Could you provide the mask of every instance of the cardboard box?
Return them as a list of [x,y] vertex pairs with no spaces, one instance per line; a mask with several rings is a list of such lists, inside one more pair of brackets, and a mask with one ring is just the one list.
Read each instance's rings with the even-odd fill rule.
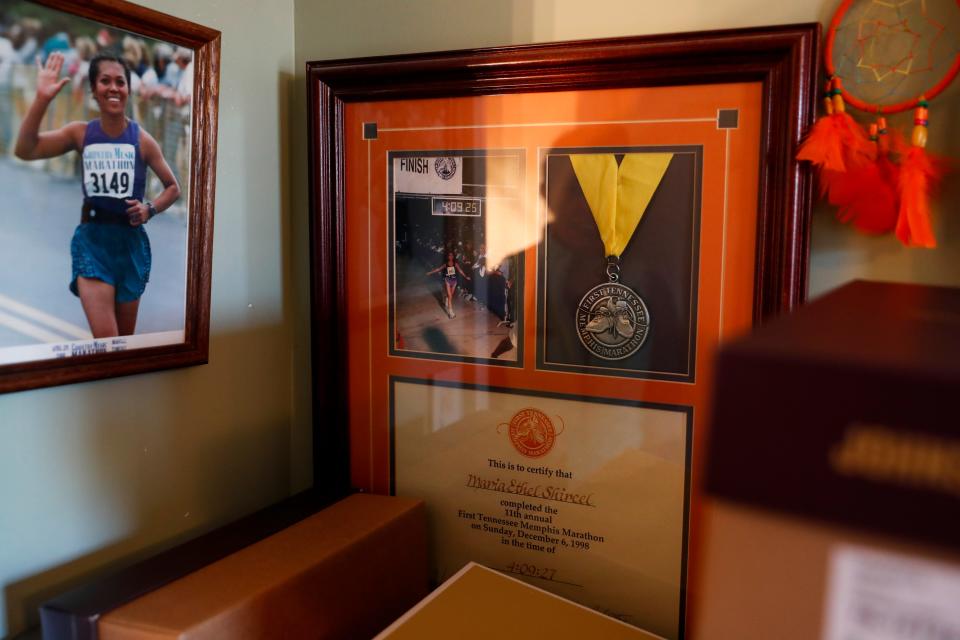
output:
[[100,618],[98,630],[101,640],[155,640],[176,638],[182,640],[278,638],[370,638],[429,591],[425,506],[422,502],[403,498],[357,494],[334,504],[296,524],[114,610]]
[[[856,281],[724,347],[719,357],[705,483],[709,499],[705,507],[695,624],[696,638],[781,639],[860,637],[929,637],[925,635],[884,635],[896,628],[919,625],[960,635],[960,618],[937,599],[950,592],[960,599],[960,431],[954,403],[960,395],[960,289]],[[901,591],[902,584],[910,584],[913,594]]]
[[291,526],[342,499],[344,495],[310,489],[294,495],[134,563],[89,579],[43,603],[40,608],[43,640],[96,640],[98,636],[98,622],[103,615],[152,591]]
[[475,563],[469,563],[421,602],[377,636],[375,640],[422,640],[436,638],[455,638],[459,640],[524,639],[576,640],[593,639],[616,640],[657,640],[656,636]]

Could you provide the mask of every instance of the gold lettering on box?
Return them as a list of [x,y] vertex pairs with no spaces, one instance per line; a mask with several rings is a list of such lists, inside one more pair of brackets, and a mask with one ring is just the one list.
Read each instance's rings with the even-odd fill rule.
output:
[[830,450],[828,455],[831,468],[843,475],[902,485],[909,487],[933,490],[960,495],[960,442],[934,436],[912,433],[877,424],[851,423],[844,432],[844,439]]

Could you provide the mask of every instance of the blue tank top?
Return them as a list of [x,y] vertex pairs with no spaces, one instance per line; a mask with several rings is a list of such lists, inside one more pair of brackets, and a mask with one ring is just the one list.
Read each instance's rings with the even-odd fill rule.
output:
[[131,120],[121,135],[115,138],[108,136],[103,130],[99,119],[88,122],[86,128],[81,152],[82,160],[84,203],[99,212],[123,215],[128,207],[125,200],[132,199],[143,201],[146,181],[146,167],[142,157],[139,142],[139,125]]

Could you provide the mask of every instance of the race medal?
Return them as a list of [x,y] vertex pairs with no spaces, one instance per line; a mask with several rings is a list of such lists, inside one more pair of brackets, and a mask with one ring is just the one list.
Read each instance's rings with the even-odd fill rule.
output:
[[583,296],[576,310],[576,325],[578,337],[583,346],[595,356],[608,360],[620,360],[628,357],[637,351],[645,343],[650,323],[650,316],[646,305],[642,298],[630,288],[611,278],[611,281],[594,287]]
[[650,329],[650,314],[644,301],[635,291],[619,282],[619,259],[642,217],[672,158],[672,153],[628,153],[618,165],[615,154],[571,154],[570,160],[588,205],[596,223],[607,257],[608,282],[595,286],[584,295],[577,307],[575,320],[578,338],[585,349],[597,357],[608,360],[621,360],[637,352],[645,342]]

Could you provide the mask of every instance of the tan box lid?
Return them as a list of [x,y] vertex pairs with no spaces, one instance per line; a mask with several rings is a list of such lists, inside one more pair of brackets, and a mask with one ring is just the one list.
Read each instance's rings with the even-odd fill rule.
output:
[[433,638],[456,638],[460,640],[521,639],[525,640],[546,639],[652,640],[661,638],[495,571],[471,562],[375,638],[375,640],[421,640]]
[[108,613],[98,623],[101,640],[137,640],[176,638],[183,640],[265,638],[320,638],[372,636],[429,591],[425,511],[422,501],[357,493],[292,526]]

